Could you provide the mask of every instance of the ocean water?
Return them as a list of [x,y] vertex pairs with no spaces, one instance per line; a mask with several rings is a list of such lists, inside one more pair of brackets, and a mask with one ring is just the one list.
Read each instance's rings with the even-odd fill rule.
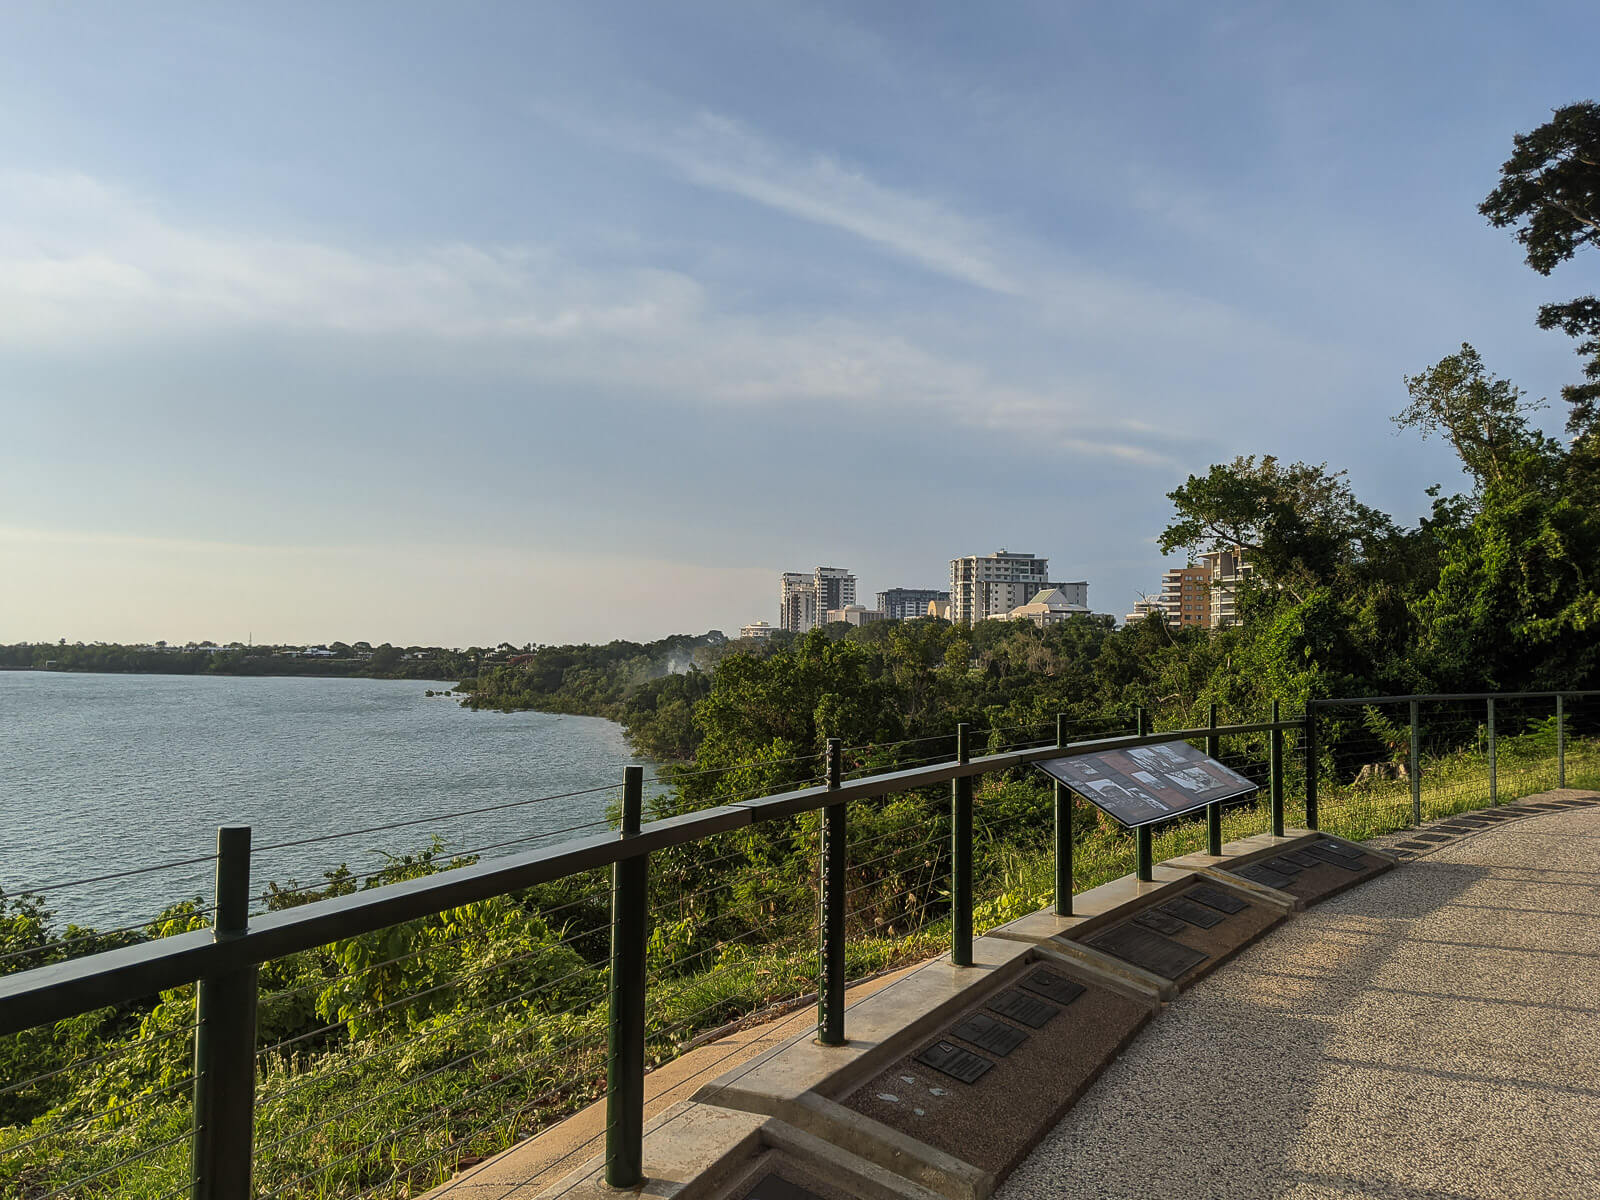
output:
[[[310,886],[343,862],[359,874],[379,868],[385,854],[415,853],[439,835],[450,850],[497,857],[600,831],[619,795],[623,769],[632,759],[619,726],[601,719],[548,714],[474,712],[424,692],[449,685],[416,681],[0,672],[0,886],[7,894],[38,890],[59,919],[113,929],[145,921],[175,899],[212,895],[212,865],[203,862],[144,872],[143,868],[214,853],[218,824],[243,823],[253,827],[252,893],[264,891],[266,880]],[[402,827],[334,837],[401,821]],[[121,878],[82,881],[138,870]]]

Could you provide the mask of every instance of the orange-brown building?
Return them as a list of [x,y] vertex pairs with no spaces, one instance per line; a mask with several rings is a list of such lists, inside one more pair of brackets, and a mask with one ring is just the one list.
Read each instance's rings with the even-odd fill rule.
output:
[[1166,613],[1169,625],[1184,626],[1194,625],[1207,626],[1212,625],[1212,599],[1211,570],[1206,566],[1189,566],[1184,568],[1169,569],[1164,573],[1160,604]]

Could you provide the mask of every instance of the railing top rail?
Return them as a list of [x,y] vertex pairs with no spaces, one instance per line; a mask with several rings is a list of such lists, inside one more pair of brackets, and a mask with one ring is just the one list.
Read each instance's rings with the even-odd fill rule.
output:
[[1570,698],[1600,695],[1600,690],[1565,689],[1556,691],[1413,694],[1363,697],[1314,698],[1307,702],[1308,707],[1320,708],[1324,707],[1355,706],[1409,702],[1427,702],[1497,700]]
[[208,929],[112,950],[0,977],[0,1037],[104,1006],[124,1003],[209,976],[303,951],[472,903],[764,821],[783,818],[855,800],[870,799],[1055,758],[1181,740],[1300,729],[1303,717],[1263,722],[1092,739],[1059,746],[1042,746],[890,772],[844,783],[837,788],[811,787],[724,805],[648,823],[636,835],[600,834],[254,917],[245,932],[217,940]]

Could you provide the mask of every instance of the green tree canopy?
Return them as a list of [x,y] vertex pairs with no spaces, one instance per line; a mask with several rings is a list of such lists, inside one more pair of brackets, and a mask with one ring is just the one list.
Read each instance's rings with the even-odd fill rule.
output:
[[[1513,227],[1531,268],[1546,275],[1581,249],[1600,242],[1600,105],[1588,100],[1555,109],[1551,120],[1528,133],[1513,135],[1513,153],[1502,166],[1500,181],[1478,209],[1497,228]],[[1584,382],[1563,388],[1563,396],[1571,406],[1568,429],[1583,442],[1586,456],[1600,455],[1594,443],[1600,439],[1600,300],[1591,294],[1567,302],[1542,305],[1537,320],[1542,329],[1558,328],[1581,341],[1576,352],[1585,357]]]

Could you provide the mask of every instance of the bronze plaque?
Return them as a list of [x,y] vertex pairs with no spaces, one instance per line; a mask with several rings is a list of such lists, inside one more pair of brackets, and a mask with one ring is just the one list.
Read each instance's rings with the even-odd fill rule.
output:
[[1364,852],[1358,849],[1333,840],[1323,840],[1306,848],[1308,853],[1316,854],[1325,853],[1337,855],[1354,860],[1361,860],[1364,856]]
[[1292,882],[1292,878],[1264,864],[1256,863],[1234,869],[1233,873],[1271,888],[1280,889],[1287,888]]
[[1143,969],[1170,980],[1176,980],[1192,968],[1208,958],[1206,954],[1156,934],[1131,922],[1127,922],[1086,939],[1087,944]]
[[744,1193],[742,1200],[822,1200],[816,1194],[785,1179],[773,1172],[769,1172]]
[[996,996],[987,1006],[992,1011],[1034,1029],[1041,1028],[1062,1011],[1056,1005],[1017,989],[1011,989]]
[[1453,840],[1452,835],[1432,832],[1421,832],[1411,835],[1416,839],[1431,842],[1443,842]]
[[1323,864],[1319,860],[1300,850],[1290,850],[1284,852],[1280,857],[1304,869],[1313,869]]
[[1023,988],[1064,1006],[1073,1003],[1085,990],[1084,986],[1047,968],[1038,968],[1020,981]]
[[1159,906],[1161,910],[1191,925],[1203,928],[1211,928],[1225,920],[1223,915],[1213,910],[1182,897],[1177,897]]
[[1280,855],[1265,860],[1265,865],[1278,873],[1292,877],[1298,874],[1302,868],[1292,861]]
[[1248,903],[1240,897],[1216,887],[1208,885],[1202,885],[1191,889],[1184,894],[1185,898],[1195,901],[1226,914],[1232,914],[1242,911],[1248,907]]
[[1141,911],[1132,918],[1136,923],[1159,934],[1172,935],[1180,933],[1186,928],[1185,922],[1174,915],[1163,910],[1163,907],[1152,907]]
[[971,1084],[984,1075],[994,1065],[989,1060],[947,1041],[938,1041],[916,1056],[916,1061],[967,1084]]
[[952,1034],[998,1057],[1004,1057],[1023,1043],[1028,1036],[1013,1026],[981,1013],[976,1013],[953,1028]]
[[1367,868],[1359,858],[1352,858],[1340,853],[1325,850],[1318,846],[1312,846],[1305,853],[1320,863],[1343,869],[1357,874]]

